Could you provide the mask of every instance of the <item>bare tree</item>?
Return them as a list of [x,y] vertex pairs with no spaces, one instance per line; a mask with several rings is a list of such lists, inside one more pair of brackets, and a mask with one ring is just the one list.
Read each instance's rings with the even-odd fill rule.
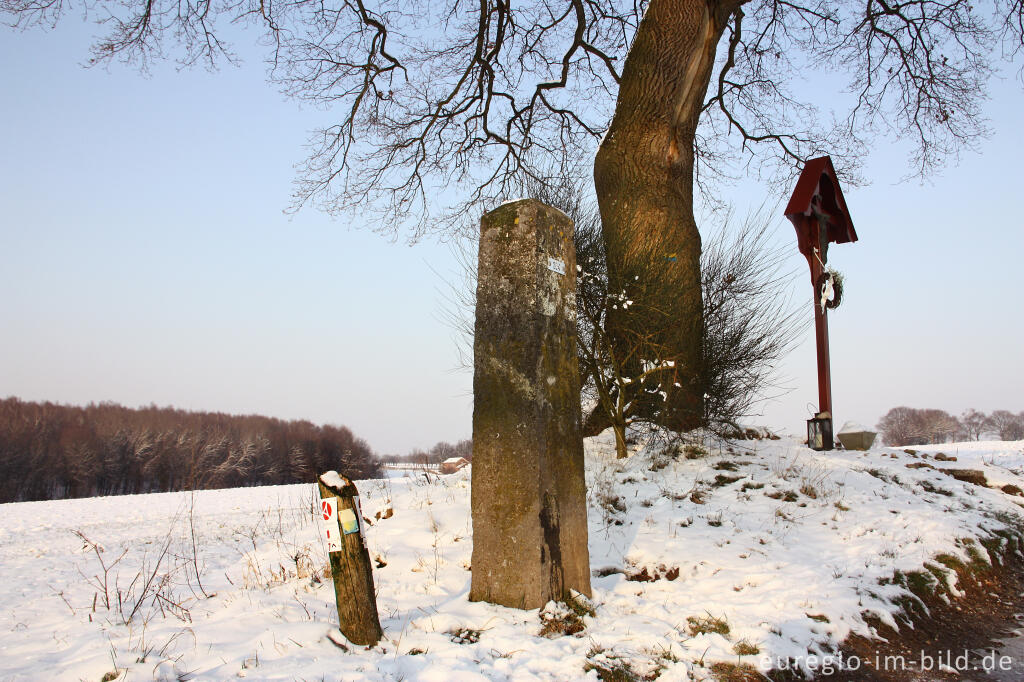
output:
[[960,427],[960,423],[957,418],[942,410],[936,409],[915,410],[915,433],[922,443],[939,443],[946,442],[954,437]]
[[[637,423],[657,420],[668,406],[667,397],[676,387],[673,378],[674,362],[666,357],[669,350],[657,342],[655,333],[634,330],[627,343],[613,343],[606,327],[609,313],[621,307],[628,309],[631,300],[625,292],[595,292],[600,286],[593,272],[584,269],[579,273],[578,280],[586,280],[590,291],[582,295],[577,291],[578,328],[580,333],[577,345],[583,381],[583,397],[591,403],[585,433],[591,436],[609,424],[614,430],[617,456],[624,459],[627,455],[626,428]],[[638,364],[640,371],[627,371]]]
[[957,418],[940,409],[918,409],[901,406],[891,409],[879,422],[877,427],[886,443],[893,446],[919,445],[945,442],[954,437],[961,430],[961,424]]
[[[618,457],[626,457],[626,429],[645,425],[678,423],[673,397],[684,390],[682,383],[690,378],[674,361],[672,347],[664,343],[665,329],[676,325],[681,303],[645,316],[645,324],[624,329],[628,343],[616,342],[609,332],[609,320],[619,311],[629,311],[640,297],[669,301],[668,291],[652,295],[654,288],[667,285],[664,279],[645,280],[638,274],[619,289],[611,289],[599,211],[588,199],[581,178],[562,177],[546,184],[527,181],[520,191],[564,211],[574,222],[577,275],[578,348],[585,412],[584,434],[593,435],[611,426],[614,430]],[[785,252],[770,241],[770,212],[761,210],[739,224],[727,216],[711,234],[701,257],[703,308],[701,375],[696,378],[705,410],[698,424],[722,434],[741,431],[736,422],[746,416],[777,386],[774,367],[791,348],[803,326],[797,308],[785,294],[794,273],[784,271]]]
[[[482,0],[478,3],[342,0],[334,5],[311,0],[276,3],[259,0],[91,0],[84,5],[108,32],[94,46],[91,64],[119,61],[142,65],[171,52],[184,65],[236,59],[223,31],[227,23],[260,30],[268,47],[271,79],[288,95],[337,110],[337,122],[311,135],[311,153],[298,176],[293,205],[314,203],[331,212],[379,213],[382,230],[404,225],[412,236],[465,226],[466,207],[504,199],[523,177],[540,178],[540,168],[572,166],[565,150],[595,152],[594,181],[601,214],[610,290],[619,291],[637,276],[650,284],[630,308],[614,310],[606,326],[613,344],[625,349],[651,320],[671,313],[676,324],[661,326],[654,341],[667,348],[682,381],[667,413],[682,427],[703,419],[701,241],[693,211],[694,190],[741,167],[788,175],[813,153],[828,150],[848,172],[869,138],[882,133],[914,142],[914,170],[925,173],[985,133],[979,106],[998,51],[1015,60],[1024,48],[1024,0],[994,0],[981,6],[966,0],[638,0],[631,2],[608,0]],[[792,84],[831,68],[852,92],[851,107],[835,124],[822,123],[814,107],[792,95]],[[53,25],[73,4],[62,0],[0,0],[0,11],[13,26]],[[458,194],[451,207],[433,204],[441,189]],[[625,369],[637,377],[643,366],[634,361]]]
[[628,311],[638,296],[663,283],[643,280],[638,275],[618,290],[610,290],[605,245],[602,238],[601,217],[596,202],[589,198],[585,183],[585,174],[578,165],[572,173],[550,174],[543,178],[526,178],[518,189],[519,193],[559,209],[573,220],[577,270],[576,279],[577,347],[582,387],[581,398],[585,414],[584,435],[596,435],[611,426],[614,431],[618,458],[627,457],[626,427],[663,416],[669,394],[677,390],[672,379],[674,367],[670,350],[656,340],[660,328],[674,324],[676,318],[670,310],[659,310],[657,315],[648,314],[643,324],[625,330],[630,343],[615,345],[608,331],[608,318],[619,310]]
[[752,415],[755,407],[779,387],[774,367],[791,349],[809,321],[804,319],[799,301],[795,303],[786,293],[796,273],[783,269],[786,251],[770,242],[770,218],[765,210],[749,215],[739,226],[727,218],[722,226],[712,232],[701,257],[703,304],[702,360],[705,426],[721,434],[743,431],[736,421]]
[[988,415],[971,408],[964,411],[961,415],[960,422],[967,438],[971,440],[979,440],[984,432],[993,427]]
[[917,437],[917,429],[915,421],[913,408],[901,406],[891,409],[881,418],[876,427],[882,435],[884,441],[888,444],[894,446],[900,446],[914,444]]
[[1020,440],[1024,439],[1024,413],[1018,414],[1014,414],[1006,410],[994,410],[989,418],[992,428],[997,431],[1000,439],[1005,441]]

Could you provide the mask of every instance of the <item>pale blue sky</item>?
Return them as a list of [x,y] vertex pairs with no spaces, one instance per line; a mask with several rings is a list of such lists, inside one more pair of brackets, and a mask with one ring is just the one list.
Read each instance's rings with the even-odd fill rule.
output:
[[[309,209],[287,217],[294,163],[301,161],[306,133],[331,115],[286,101],[265,80],[262,64],[252,58],[242,69],[176,71],[170,64],[155,64],[148,79],[127,68],[83,69],[92,28],[69,16],[56,32],[0,33],[0,327],[0,395],[75,403],[103,400],[283,417],[345,424],[383,453],[470,436],[471,374],[459,371],[453,331],[441,320],[446,284],[434,271],[457,272],[448,247],[434,242],[408,247]],[[896,404],[947,409],[1024,409],[1021,296],[1024,235],[1020,213],[1023,94],[1013,79],[995,84],[988,112],[996,135],[926,185],[894,183],[907,171],[900,149],[884,144],[868,159],[872,186],[848,189],[847,198],[861,241],[831,249],[830,261],[847,275],[847,301],[831,318],[835,420],[871,423]],[[811,331],[782,368],[794,390],[766,407],[761,423],[798,432],[816,395]],[[727,190],[739,213],[782,198],[746,181]],[[793,265],[804,270],[789,223],[779,216],[778,236],[792,243]]]

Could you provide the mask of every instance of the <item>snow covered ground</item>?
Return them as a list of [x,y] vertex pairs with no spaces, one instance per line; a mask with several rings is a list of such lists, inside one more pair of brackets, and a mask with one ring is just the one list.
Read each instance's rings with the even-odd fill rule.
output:
[[759,441],[673,453],[645,450],[619,462],[610,439],[587,442],[591,565],[596,615],[585,617],[582,633],[549,638],[540,636],[542,614],[467,602],[472,536],[468,470],[446,477],[402,476],[359,483],[371,555],[384,565],[374,573],[385,640],[373,648],[339,648],[326,635],[337,626],[331,583],[321,579],[326,561],[323,539],[312,515],[313,485],[299,485],[0,505],[0,680],[21,679],[117,679],[304,679],[351,680],[596,679],[598,670],[626,666],[639,675],[659,674],[661,680],[712,679],[713,662],[744,662],[763,669],[770,661],[831,653],[850,632],[869,634],[865,614],[891,622],[906,594],[897,574],[945,570],[934,558],[945,553],[966,563],[987,553],[982,541],[1024,517],[1019,496],[957,480],[939,469],[980,469],[992,486],[1024,486],[1024,443],[975,443],[852,452],[815,453],[792,441]]

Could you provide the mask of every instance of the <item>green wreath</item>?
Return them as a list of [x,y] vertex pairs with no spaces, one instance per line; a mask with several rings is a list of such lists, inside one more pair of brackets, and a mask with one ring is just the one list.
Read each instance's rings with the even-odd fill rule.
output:
[[839,307],[842,301],[843,295],[843,285],[844,279],[841,273],[832,269],[828,269],[819,276],[816,287],[819,296],[819,300],[830,280],[832,284],[833,295],[832,298],[825,301],[825,308],[833,310]]

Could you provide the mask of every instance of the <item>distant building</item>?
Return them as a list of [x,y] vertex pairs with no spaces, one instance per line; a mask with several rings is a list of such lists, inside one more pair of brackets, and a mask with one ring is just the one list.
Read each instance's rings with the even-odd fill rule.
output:
[[441,463],[440,470],[440,474],[451,474],[456,472],[468,465],[469,461],[462,457],[453,457],[445,460]]

